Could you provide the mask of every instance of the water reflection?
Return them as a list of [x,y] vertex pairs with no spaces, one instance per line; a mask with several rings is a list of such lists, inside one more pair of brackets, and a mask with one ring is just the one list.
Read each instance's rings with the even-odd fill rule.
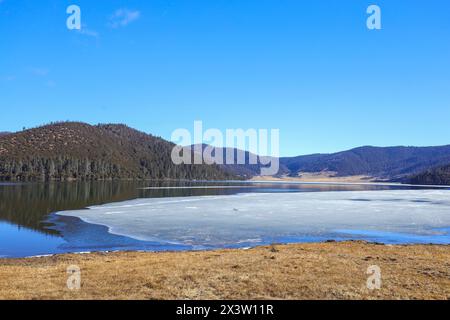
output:
[[[16,184],[4,183],[0,184],[0,220],[47,234],[58,234],[55,230],[50,229],[45,221],[50,213],[58,211],[81,209],[89,206],[146,197],[167,197],[213,195],[227,195],[242,192],[299,192],[369,190],[392,189],[392,187],[382,186],[352,185],[327,185],[305,184],[259,183],[213,182],[190,182],[126,181],[94,181],[92,182],[81,182],[51,183],[47,184],[37,183]],[[179,189],[172,187],[187,187],[200,185],[215,186],[219,188],[191,189],[187,188]],[[220,188],[221,185],[232,186],[234,188]],[[164,189],[144,189],[149,187]]]
[[0,186],[0,220],[6,221],[12,223],[37,231],[48,233],[55,233],[55,231],[47,229],[44,221],[48,214],[61,210],[66,210],[67,208],[80,209],[93,204],[100,204],[113,201],[120,201],[138,197],[140,191],[136,187],[136,182],[123,182],[119,183],[109,182],[93,182],[89,183],[60,183],[42,184],[38,183],[34,184],[12,184],[8,185],[4,184]]
[[266,192],[264,193],[290,192],[348,191],[397,189],[403,187],[397,187],[366,185],[334,185],[312,184],[238,182],[234,181],[209,182],[197,181],[191,182],[123,181],[95,181],[93,182],[39,183],[0,183],[0,257],[21,257],[26,256],[77,251],[81,248],[88,250],[102,250],[106,248],[110,250],[158,250],[162,249],[173,250],[184,249],[173,245],[145,242],[135,240],[109,234],[105,227],[87,224],[82,222],[78,219],[55,217],[52,212],[82,209],[90,206],[141,198],[192,196],[217,195],[228,195],[240,193]]

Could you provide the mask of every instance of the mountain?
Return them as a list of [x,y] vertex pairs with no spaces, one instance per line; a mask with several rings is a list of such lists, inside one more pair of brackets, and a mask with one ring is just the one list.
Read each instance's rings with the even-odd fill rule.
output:
[[10,134],[9,132],[0,132],[0,137],[3,136]]
[[[418,174],[432,168],[445,165],[450,163],[450,145],[445,146],[433,147],[378,147],[366,146],[331,154],[316,154],[293,157],[283,157],[279,159],[280,163],[280,169],[277,176],[285,176],[298,177],[305,173],[326,173],[337,177],[356,176],[366,176],[381,180],[402,181],[411,175]],[[246,164],[242,165],[236,164],[229,164],[221,165],[222,168],[231,174],[249,178],[260,174],[261,164],[252,165]],[[234,149],[235,154],[243,153],[245,159],[249,159],[252,154],[248,152]],[[223,153],[228,149],[224,148]]]
[[157,137],[140,132],[121,124],[105,124],[93,126],[85,123],[75,122],[62,122],[47,125],[19,132],[6,135],[0,137],[0,180],[69,180],[73,179],[84,180],[109,179],[229,179],[236,178],[229,173],[222,170],[217,166],[201,165],[175,165],[171,160],[171,154],[174,144]]
[[396,180],[403,178],[409,175],[416,174],[434,167],[450,163],[450,145],[437,147],[374,147],[368,146],[331,154],[318,154],[288,158],[281,158],[280,163],[288,169],[289,175],[296,176],[304,172],[333,172],[338,176],[342,176],[365,175],[381,179]]
[[447,165],[433,168],[425,171],[418,174],[412,175],[404,179],[404,183],[416,184],[427,185],[450,185],[450,164]]
[[[241,150],[236,148],[232,148],[210,147],[214,149],[212,149],[211,155],[214,157],[218,154],[222,154],[221,161],[219,165],[220,168],[232,175],[235,175],[242,178],[251,178],[257,176],[261,174],[261,168],[269,166],[264,164],[264,166],[260,164],[262,157],[250,152]],[[227,160],[227,154],[233,154],[234,162],[230,163]],[[287,169],[282,166],[280,167],[279,174],[287,172]],[[211,146],[204,144],[200,146],[203,153],[206,148]],[[192,151],[196,150],[196,145],[189,146]],[[276,158],[264,157],[265,161],[271,160]],[[208,160],[212,163],[212,159],[204,159]],[[237,161],[242,158],[245,161]],[[253,162],[251,163],[250,159],[253,159]]]
[[[262,159],[250,152],[226,148],[215,148],[223,153],[223,164],[213,165],[176,165],[172,162],[171,155],[174,144],[157,137],[138,131],[121,124],[104,124],[94,126],[78,122],[62,122],[0,136],[0,180],[69,180],[73,179],[84,180],[107,179],[182,179],[215,180],[246,178],[260,175],[262,166],[258,164],[249,164],[249,159]],[[294,177],[307,173],[330,173],[339,177],[362,175],[390,181],[414,181],[425,184],[431,183],[436,184],[447,179],[448,166],[450,162],[450,145],[437,147],[374,147],[368,146],[331,154],[318,154],[280,158],[279,176],[287,175]],[[225,162],[227,151],[235,153],[235,162],[231,164]],[[245,160],[245,164],[237,164],[238,154]],[[202,151],[208,146],[202,145]]]

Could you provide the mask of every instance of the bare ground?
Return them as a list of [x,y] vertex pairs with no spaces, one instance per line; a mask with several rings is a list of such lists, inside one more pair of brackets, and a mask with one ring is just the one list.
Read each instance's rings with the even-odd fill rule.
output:
[[[204,252],[186,252],[144,253],[134,252],[75,254],[23,259],[0,259],[0,299],[446,299],[450,299],[450,246],[419,245],[415,246],[390,246],[353,242],[266,246],[245,250],[224,250]],[[382,284],[379,290],[367,290],[367,268],[375,264],[381,268]],[[81,268],[81,289],[72,291],[67,288],[67,268],[72,264]]]

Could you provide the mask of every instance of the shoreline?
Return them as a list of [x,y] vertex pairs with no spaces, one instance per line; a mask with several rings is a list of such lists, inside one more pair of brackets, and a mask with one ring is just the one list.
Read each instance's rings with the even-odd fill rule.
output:
[[196,249],[176,250],[160,250],[162,251],[154,250],[100,250],[58,253],[54,253],[19,257],[14,257],[0,256],[0,264],[2,260],[20,260],[29,259],[52,258],[56,258],[71,255],[85,255],[108,254],[144,253],[148,254],[181,253],[198,253],[220,251],[229,251],[233,250],[240,251],[244,251],[275,246],[291,246],[311,244],[337,244],[337,245],[345,243],[363,243],[369,245],[392,247],[414,247],[418,246],[443,247],[450,247],[450,244],[444,244],[430,243],[424,244],[416,243],[394,244],[363,240],[344,240],[340,241],[334,240],[324,240],[326,241],[290,243],[279,243],[267,244],[267,243],[249,247],[223,248],[202,249],[194,250]]
[[[333,242],[261,246],[248,249],[228,249],[205,251],[140,252],[136,251],[101,252],[77,254],[63,254],[41,257],[0,259],[0,299],[166,299],[251,299],[301,299],[450,299],[450,245],[387,245],[357,241]],[[375,264],[381,268],[382,285],[380,290],[370,290],[366,287],[368,276],[367,269]],[[67,268],[74,265],[79,266],[81,273],[81,290],[67,290]]]
[[14,257],[0,256],[0,264],[2,260],[14,260],[33,259],[61,257],[71,255],[84,255],[107,254],[119,254],[134,253],[159,254],[170,253],[174,254],[179,253],[196,253],[220,251],[230,251],[234,250],[239,251],[244,251],[267,247],[280,246],[293,246],[304,245],[335,244],[360,243],[368,245],[392,247],[415,247],[419,246],[430,247],[448,247],[450,251],[450,244],[428,243],[405,243],[393,244],[373,241],[365,240],[338,240],[328,239],[330,240],[308,242],[286,243],[273,243],[271,244],[265,243],[253,246],[243,247],[238,247],[202,249],[170,250],[172,249],[157,251],[159,250],[107,250],[79,251],[60,253],[53,253],[19,257]]
[[[326,179],[281,177],[267,176],[255,176],[248,179],[224,180],[196,180],[174,179],[108,179],[86,180],[47,180],[29,180],[25,181],[17,180],[0,180],[0,184],[5,186],[12,185],[37,184],[81,183],[114,182],[173,182],[180,183],[184,182],[193,183],[235,183],[244,185],[250,183],[275,183],[298,184],[337,185],[355,185],[403,187],[434,188],[439,188],[450,189],[450,185],[416,184],[410,184],[398,182],[382,181],[374,179],[364,179],[349,177],[327,177]],[[138,189],[144,190],[153,189],[175,189],[180,187],[143,187]],[[235,186],[221,186],[227,188],[232,188]],[[193,187],[182,187],[187,189]],[[201,188],[205,187],[197,187]]]
[[408,184],[397,182],[385,182],[375,181],[353,180],[330,179],[326,180],[321,180],[294,178],[275,178],[271,177],[269,179],[262,177],[255,177],[251,179],[245,181],[252,183],[278,183],[293,184],[326,185],[349,186],[375,186],[398,187],[408,187],[427,188],[450,189],[450,185],[430,185],[412,184]]

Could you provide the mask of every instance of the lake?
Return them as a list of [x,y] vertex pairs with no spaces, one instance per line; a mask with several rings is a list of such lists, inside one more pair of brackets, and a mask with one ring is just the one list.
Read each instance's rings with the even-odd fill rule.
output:
[[450,208],[450,190],[401,186],[367,185],[329,185],[325,184],[252,182],[161,182],[104,181],[96,182],[0,184],[0,257],[20,257],[72,252],[129,250],[161,251],[166,250],[205,250],[219,248],[243,248],[261,244],[307,242],[333,240],[364,240],[388,243],[427,243],[450,244]]

